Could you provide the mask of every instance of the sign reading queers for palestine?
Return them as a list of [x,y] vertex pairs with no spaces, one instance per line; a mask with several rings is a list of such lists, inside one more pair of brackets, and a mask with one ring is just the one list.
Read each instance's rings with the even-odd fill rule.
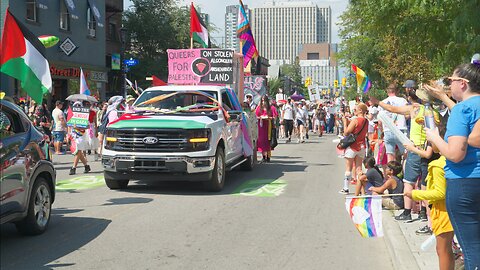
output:
[[89,124],[89,114],[90,110],[89,108],[79,107],[72,107],[71,109],[72,113],[71,117],[68,119],[67,124],[69,126],[75,126],[81,128],[87,128]]
[[183,50],[167,50],[168,58],[168,64],[169,70],[168,83],[173,84],[208,84],[212,85],[233,84],[233,58],[234,54],[233,50],[215,49],[185,49]]

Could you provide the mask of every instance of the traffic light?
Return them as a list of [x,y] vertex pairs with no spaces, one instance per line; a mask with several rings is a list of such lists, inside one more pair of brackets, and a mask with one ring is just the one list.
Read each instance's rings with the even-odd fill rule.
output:
[[338,88],[338,80],[334,80],[334,88]]
[[312,80],[311,77],[307,77],[305,81],[305,87],[307,87],[311,85],[312,84]]
[[344,78],[342,78],[342,86],[345,87],[346,85],[347,80],[344,76]]

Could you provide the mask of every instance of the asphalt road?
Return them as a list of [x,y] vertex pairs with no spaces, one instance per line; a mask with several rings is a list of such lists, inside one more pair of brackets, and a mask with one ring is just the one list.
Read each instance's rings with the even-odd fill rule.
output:
[[76,179],[68,174],[72,156],[55,156],[59,184],[49,229],[45,234],[34,237],[26,237],[19,235],[12,224],[2,226],[0,233],[0,269],[393,269],[384,239],[362,239],[345,211],[344,196],[337,193],[341,187],[344,162],[336,156],[332,136],[311,139],[303,144],[280,144],[274,152],[271,164],[258,164],[252,172],[234,171],[227,174],[227,182],[223,192],[211,193],[203,191],[200,184],[187,182],[159,183],[131,182],[126,191],[112,191],[103,185],[100,162],[91,162],[93,173],[81,175],[82,168],[77,169]]

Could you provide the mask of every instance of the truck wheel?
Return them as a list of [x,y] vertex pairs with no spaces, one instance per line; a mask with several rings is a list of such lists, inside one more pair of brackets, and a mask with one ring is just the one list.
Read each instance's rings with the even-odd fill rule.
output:
[[23,220],[16,223],[16,227],[19,232],[26,235],[35,235],[42,234],[47,228],[50,218],[51,209],[52,205],[52,191],[47,181],[42,177],[38,177],[33,186],[30,196],[28,204],[27,216]]
[[257,153],[255,153],[250,156],[249,156],[245,162],[241,164],[241,169],[245,171],[252,171],[255,163],[254,156]]
[[216,151],[215,162],[214,170],[212,172],[210,179],[206,182],[204,184],[207,190],[215,192],[221,191],[223,188],[225,180],[225,155],[224,150],[222,147],[218,147]]
[[130,180],[116,180],[105,178],[105,182],[108,188],[111,189],[126,189],[128,185],[129,181]]

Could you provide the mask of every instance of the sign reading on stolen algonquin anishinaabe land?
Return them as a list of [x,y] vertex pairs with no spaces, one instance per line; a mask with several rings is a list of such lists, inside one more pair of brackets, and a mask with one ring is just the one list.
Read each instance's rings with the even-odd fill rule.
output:
[[212,85],[233,84],[233,58],[234,54],[233,50],[217,49],[185,49],[183,50],[167,50],[169,72],[168,83],[173,84],[207,84]]

